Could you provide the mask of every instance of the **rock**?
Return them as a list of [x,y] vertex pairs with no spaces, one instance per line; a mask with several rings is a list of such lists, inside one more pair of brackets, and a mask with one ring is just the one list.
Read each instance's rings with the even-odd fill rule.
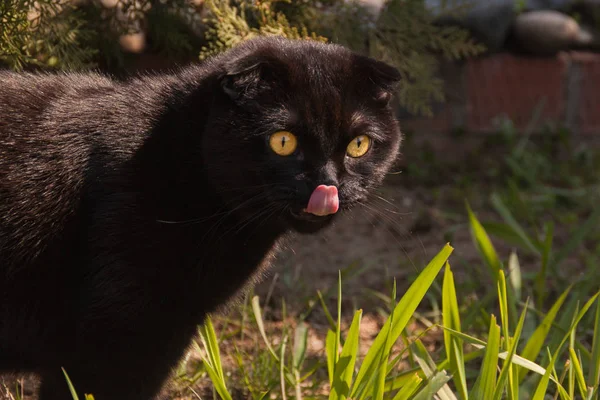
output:
[[[492,51],[500,50],[504,45],[512,29],[513,23],[517,17],[516,0],[487,0],[483,1],[471,0],[455,0],[451,2],[444,0],[425,0],[426,7],[430,9],[437,21],[442,24],[461,26],[471,31],[474,36]],[[549,10],[568,11],[576,4],[572,0],[526,0],[523,8],[528,11]],[[579,0],[576,5],[591,8],[600,8],[600,0]],[[451,7],[445,4],[452,3]]]
[[542,10],[540,11],[532,11],[521,14],[516,19],[513,26],[513,37],[519,47],[532,54],[541,55],[551,55],[563,50],[570,49],[576,47],[593,47],[597,45],[598,39],[598,35],[592,31],[579,25],[577,21],[571,17],[558,11],[548,10]]
[[100,0],[100,3],[106,8],[113,8],[117,6],[119,0]]
[[143,32],[134,33],[121,35],[119,39],[119,43],[124,51],[132,53],[140,53],[144,50],[146,43],[146,37]]

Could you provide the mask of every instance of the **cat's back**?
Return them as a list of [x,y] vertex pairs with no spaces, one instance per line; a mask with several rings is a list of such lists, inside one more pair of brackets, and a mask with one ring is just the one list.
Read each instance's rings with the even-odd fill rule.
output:
[[83,99],[95,92],[111,90],[114,85],[110,79],[97,74],[61,73],[23,73],[8,71],[0,71],[0,127],[0,133],[4,132],[15,124],[28,123],[27,118],[41,118],[54,102],[62,100],[69,101],[75,104],[78,99]]
[[90,154],[90,143],[84,136],[67,128],[71,121],[78,118],[80,107],[86,107],[94,93],[112,91],[112,83],[108,79],[92,74],[40,74],[0,71],[0,264],[5,268],[23,263],[28,259],[35,258],[51,238],[60,233],[73,214],[77,211]]

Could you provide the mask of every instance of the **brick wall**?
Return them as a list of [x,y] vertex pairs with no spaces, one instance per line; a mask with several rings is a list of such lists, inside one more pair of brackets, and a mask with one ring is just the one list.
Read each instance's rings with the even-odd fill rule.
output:
[[[403,127],[419,133],[445,133],[458,128],[477,133],[495,132],[494,118],[504,116],[511,119],[519,130],[525,130],[529,123],[537,131],[544,125],[565,126],[577,134],[590,135],[600,134],[600,54],[579,52],[570,52],[547,58],[527,57],[504,53],[467,61],[460,64],[447,64],[442,66],[441,73],[446,83],[446,103],[434,106],[434,118],[401,118]],[[537,108],[539,115],[537,122],[532,124]]]

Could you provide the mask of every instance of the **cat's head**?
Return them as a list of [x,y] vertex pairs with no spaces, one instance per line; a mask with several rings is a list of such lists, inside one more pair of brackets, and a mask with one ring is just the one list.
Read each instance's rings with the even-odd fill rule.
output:
[[380,184],[397,157],[401,136],[390,100],[400,74],[396,69],[384,63],[352,52],[341,46],[305,40],[290,40],[270,37],[247,41],[217,59],[219,87],[211,112],[208,133],[204,139],[204,158],[210,166],[209,177],[224,201],[248,218],[276,223],[299,232],[313,232],[327,225],[337,214],[337,201],[341,212],[365,200],[369,193]]

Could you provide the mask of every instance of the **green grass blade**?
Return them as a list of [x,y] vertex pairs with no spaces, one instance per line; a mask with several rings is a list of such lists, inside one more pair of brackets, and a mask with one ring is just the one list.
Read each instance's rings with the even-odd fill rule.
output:
[[518,384],[515,380],[514,369],[517,368],[513,366],[513,358],[516,352],[522,330],[527,312],[528,302],[526,303],[517,325],[514,337],[505,339],[509,344],[507,355],[500,373],[494,393],[494,400],[500,400],[504,391],[506,385],[508,386],[506,389],[508,394],[508,398],[512,400],[519,400],[518,390]]
[[418,389],[421,384],[423,380],[418,374],[414,374],[410,380],[396,393],[392,400],[409,400]]
[[[568,373],[569,393],[570,397],[574,398],[575,394],[575,374],[576,372],[573,364],[573,360],[571,360],[570,355],[574,347],[575,341],[575,336],[577,327],[577,323],[572,322],[571,328],[569,334],[569,369]],[[579,306],[579,301],[577,302],[576,313],[577,313]]]
[[487,346],[486,342],[482,340],[469,335],[459,331],[454,330],[450,328],[443,326],[441,327],[446,331],[447,331],[452,335],[459,338],[468,343],[477,346],[482,347],[480,348]]
[[[418,367],[404,370],[404,371],[386,380],[385,392],[390,392],[395,390],[399,390],[409,383],[415,373],[422,379],[426,378],[422,370]],[[469,362],[478,359],[482,358],[485,352],[485,347],[465,354],[465,362]],[[447,359],[436,363],[437,370],[442,370],[449,366]]]
[[[553,324],[557,314],[567,297],[572,287],[570,285],[561,295],[552,306],[540,324],[528,340],[521,354],[523,358],[533,361],[538,357],[552,325]],[[522,382],[528,372],[525,370],[519,369],[519,382]]]
[[[444,341],[446,349],[447,358],[450,363],[450,369],[453,374],[453,379],[458,392],[462,399],[468,399],[468,393],[466,383],[466,376],[464,362],[464,358],[462,341],[458,338],[452,336],[450,332],[444,330]],[[450,267],[450,263],[446,262],[442,292],[442,299],[443,321],[444,326],[448,327],[457,331],[461,331],[460,315],[455,287],[453,274]]]
[[266,332],[264,327],[264,323],[261,310],[258,296],[254,296],[252,299],[252,308],[259,331],[268,350],[275,360],[279,361],[279,358],[273,349],[267,337]]
[[570,346],[569,351],[571,365],[576,379],[575,380],[579,389],[582,398],[587,398],[587,389],[582,367],[581,362],[574,348]]
[[201,329],[201,335],[212,366],[220,378],[223,379],[224,376],[222,368],[220,353],[218,342],[212,321],[209,315],[206,319],[204,324]]
[[583,241],[588,234],[600,224],[600,207],[596,207],[592,213],[584,223],[578,227],[575,231],[570,233],[568,241],[555,256],[553,260],[554,268],[557,268],[563,260],[573,252]]
[[[572,332],[581,320],[585,315],[589,309],[598,298],[600,295],[600,291],[591,297],[577,314],[574,319],[569,330],[565,335],[555,350],[555,354],[558,354],[560,350],[564,344],[570,337]],[[552,357],[556,359],[556,356]]]
[[546,395],[550,378],[551,373],[554,367],[555,360],[555,356],[552,356],[546,369],[546,373],[544,374],[537,387],[531,400],[544,400]]
[[[411,346],[415,360],[419,365],[427,378],[431,380],[441,372],[437,370],[437,366],[429,354],[421,341],[417,339]],[[440,400],[456,400],[456,396],[452,392],[448,385],[444,384],[433,394],[437,394]]]
[[65,369],[61,367],[61,369],[64,375],[71,394],[73,400],[79,400],[77,393]]
[[501,325],[504,338],[504,345],[506,351],[509,346],[509,337],[510,339],[509,324],[508,307],[507,290],[504,272],[503,270],[500,270],[498,276],[499,278],[497,284],[499,303],[500,312],[501,318]]
[[[383,400],[385,388],[385,380],[387,375],[388,369],[388,365],[389,355],[384,352],[380,352],[380,358],[378,367],[376,371],[375,384],[373,390],[373,400]],[[396,282],[394,279],[393,291],[391,301],[389,302],[393,302],[392,309],[395,307],[396,295]],[[393,343],[390,343],[390,331],[388,329],[385,343],[386,348],[391,347]],[[390,314],[389,318],[390,320],[390,325],[393,326],[393,314]]]
[[501,240],[506,243],[517,246],[523,250],[528,251],[529,247],[527,243],[523,241],[521,237],[516,233],[514,231],[508,224],[500,222],[481,222],[483,229],[491,236]]
[[550,262],[552,249],[552,245],[554,233],[554,225],[550,222],[545,225],[545,239],[543,243],[542,255],[542,259],[540,271],[535,280],[534,284],[534,288],[536,296],[536,301],[539,305],[544,303],[546,294],[545,285],[548,271],[548,267]]
[[308,334],[308,326],[305,322],[300,322],[296,327],[294,334],[293,360],[293,364],[296,369],[300,369],[301,366],[304,361],[306,354]]
[[329,380],[330,386],[333,382],[336,354],[338,352],[338,348],[336,348],[335,334],[332,330],[328,330],[326,337],[326,348],[327,364]]
[[335,366],[334,378],[329,398],[331,400],[344,400],[349,396],[355,364],[359,346],[359,333],[362,310],[358,310],[355,314],[347,335],[347,337],[339,359]]
[[481,224],[476,217],[468,203],[466,205],[469,218],[471,233],[477,248],[483,257],[484,260],[491,270],[494,280],[497,281],[499,272],[502,268],[502,266],[495,249],[488,235]]
[[203,357],[204,365],[211,381],[215,389],[219,395],[223,400],[232,400],[232,398],[226,387],[222,378],[218,374],[210,363],[208,359]]
[[521,240],[528,250],[535,254],[540,254],[539,247],[535,238],[533,238],[526,234],[525,230],[516,220],[512,214],[509,210],[504,204],[499,196],[495,192],[491,197],[491,203],[499,214]]
[[280,388],[281,390],[282,400],[286,400],[287,399],[286,394],[286,390],[285,381],[286,383],[285,374],[285,363],[284,359],[285,355],[285,351],[287,342],[287,336],[284,336],[281,343],[280,352],[279,373],[280,371]]
[[430,379],[426,385],[412,400],[432,400],[437,393],[438,395],[440,391],[452,378],[446,374],[444,370],[443,372],[438,372]]
[[508,277],[515,294],[516,300],[521,299],[522,281],[521,269],[518,257],[516,252],[512,251],[509,257],[508,266]]
[[497,325],[495,316],[492,315],[488,336],[488,342],[486,345],[486,351],[483,362],[481,366],[480,373],[469,396],[475,399],[492,399],[494,395],[494,391],[496,387],[497,377],[498,356],[500,344],[500,327]]
[[[356,399],[358,390],[367,390],[370,377],[373,376],[382,352],[388,355],[392,346],[388,346],[389,342],[394,344],[412,317],[418,306],[453,250],[453,248],[447,243],[444,248],[440,251],[415,280],[398,303],[392,312],[394,322],[391,326],[391,318],[388,319],[374,341],[366,355],[360,368],[353,387],[351,397]],[[388,330],[391,330],[390,339],[388,343]]]
[[337,312],[337,321],[335,333],[335,347],[336,351],[334,354],[334,360],[337,365],[339,358],[339,353],[337,349],[339,349],[341,341],[341,320],[342,290],[341,271],[338,271],[338,289]]
[[598,394],[600,383],[600,301],[597,301],[596,306],[596,313],[595,317],[593,338],[592,345],[592,350],[588,374],[588,385],[594,388],[596,392],[595,397],[597,399],[599,398]]
[[322,294],[320,290],[317,291],[317,292],[320,303],[324,312],[326,318],[329,324],[331,329],[334,330],[336,329],[336,323],[333,319],[329,310],[325,302]]

